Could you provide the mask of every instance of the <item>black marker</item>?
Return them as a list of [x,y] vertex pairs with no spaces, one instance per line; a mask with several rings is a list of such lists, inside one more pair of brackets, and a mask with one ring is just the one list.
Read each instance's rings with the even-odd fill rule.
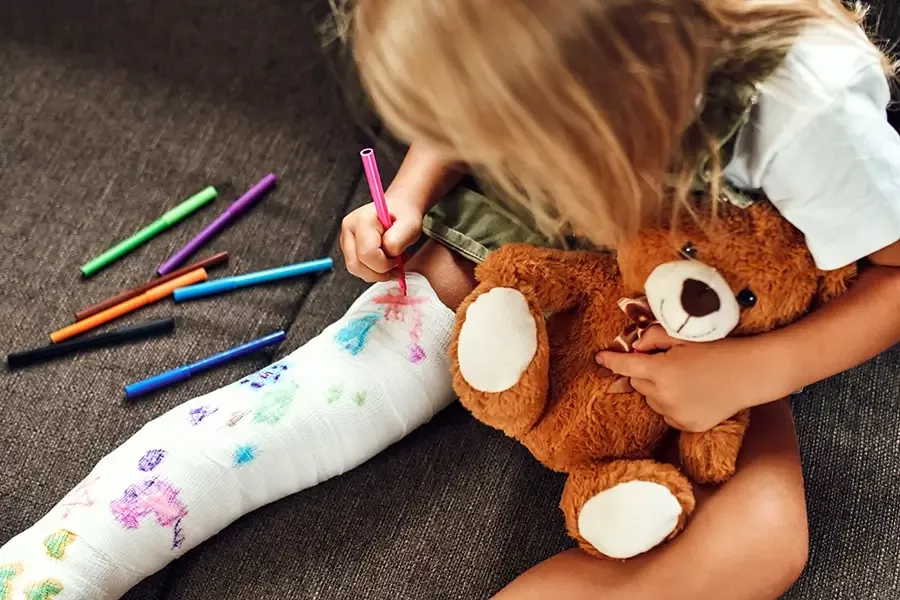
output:
[[153,321],[112,331],[97,335],[8,355],[7,360],[10,369],[16,369],[52,360],[64,356],[82,351],[107,347],[168,334],[175,330],[175,318],[168,318]]

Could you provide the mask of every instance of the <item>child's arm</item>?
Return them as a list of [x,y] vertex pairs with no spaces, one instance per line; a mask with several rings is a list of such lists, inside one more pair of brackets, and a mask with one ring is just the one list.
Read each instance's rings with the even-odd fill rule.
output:
[[605,367],[631,378],[633,386],[648,397],[648,402],[674,426],[687,431],[705,431],[741,410],[780,399],[802,387],[852,368],[900,342],[900,241],[868,257],[870,266],[864,270],[849,291],[792,325],[770,333],[748,338],[732,338],[710,343],[688,343],[670,338],[661,330],[649,331],[638,347],[642,351],[665,350],[655,355],[601,353],[599,359]]
[[435,152],[421,145],[413,144],[405,157],[397,174],[386,192],[388,199],[410,204],[423,214],[448,193],[452,187],[460,181],[463,172],[454,164],[446,162]]
[[870,266],[862,271],[859,278],[844,295],[832,301],[792,326],[768,335],[774,356],[768,361],[773,364],[778,358],[787,359],[784,371],[779,378],[781,388],[771,390],[785,393],[821,380],[856,366],[890,348],[900,342],[900,241],[870,256]]
[[341,246],[347,267],[351,273],[368,282],[385,281],[390,279],[390,272],[396,265],[395,257],[400,255],[418,240],[421,234],[424,214],[460,180],[462,174],[454,165],[426,147],[414,144],[408,152],[395,178],[385,193],[389,209],[394,221],[393,225],[386,233],[378,218],[373,204],[368,204],[357,209],[343,219],[341,235]]

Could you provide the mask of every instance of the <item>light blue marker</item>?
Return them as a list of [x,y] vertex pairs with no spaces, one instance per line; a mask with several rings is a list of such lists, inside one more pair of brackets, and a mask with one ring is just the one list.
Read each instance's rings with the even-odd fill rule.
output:
[[330,270],[333,266],[333,261],[330,257],[317,260],[275,268],[263,271],[219,279],[178,289],[173,293],[174,301],[180,302],[223,293],[237,289],[274,281]]
[[176,368],[138,382],[125,386],[126,398],[130,400],[151,392],[186,380],[194,375],[214,368],[252,353],[269,346],[282,342],[286,337],[285,331],[281,330],[261,338],[211,356],[191,364]]

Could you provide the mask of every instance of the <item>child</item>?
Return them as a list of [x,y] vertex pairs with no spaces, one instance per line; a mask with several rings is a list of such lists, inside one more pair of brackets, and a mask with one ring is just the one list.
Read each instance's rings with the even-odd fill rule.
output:
[[[500,598],[774,598],[788,588],[803,568],[808,547],[800,464],[789,411],[781,399],[797,388],[855,365],[900,341],[900,140],[886,122],[887,63],[834,0],[361,0],[354,10],[353,48],[366,87],[390,129],[413,144],[387,195],[396,223],[384,233],[370,205],[346,217],[341,242],[350,271],[375,284],[331,327],[287,358],[252,377],[182,405],[151,423],[109,456],[44,519],[0,549],[0,589],[61,589],[60,598],[112,598],[248,511],[353,467],[420,425],[452,400],[446,355],[454,309],[473,287],[473,264],[503,242],[549,244],[572,235],[598,246],[614,246],[646,221],[682,202],[693,186],[740,204],[759,189],[806,235],[810,250],[823,270],[865,259],[866,268],[852,291],[792,327],[760,337],[693,345],[672,341],[659,331],[645,338],[643,349],[663,351],[652,355],[597,356],[604,365],[630,377],[655,409],[681,429],[704,430],[744,407],[757,406],[736,477],[704,498],[686,531],[673,542],[624,563],[596,560],[572,550],[537,566],[500,593]],[[503,206],[476,190],[460,188],[441,201],[461,176],[455,165],[468,165],[501,189],[511,204]],[[431,237],[408,263],[410,295],[403,301],[392,280],[396,257],[416,243],[423,229]]]

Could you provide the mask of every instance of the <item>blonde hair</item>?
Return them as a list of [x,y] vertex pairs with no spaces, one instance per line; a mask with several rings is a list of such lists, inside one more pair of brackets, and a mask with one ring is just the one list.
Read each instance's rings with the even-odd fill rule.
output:
[[[666,207],[685,205],[700,154],[709,155],[711,193],[717,194],[722,168],[717,140],[703,133],[685,147],[686,131],[697,126],[698,102],[712,70],[725,62],[787,51],[803,28],[814,22],[829,21],[853,26],[863,13],[845,8],[835,0],[480,0],[357,0],[348,25],[353,53],[365,89],[389,129],[403,140],[426,144],[453,161],[466,162],[503,192],[505,199],[526,207],[548,235],[579,235],[596,244],[615,246]],[[666,184],[673,176],[679,183],[673,192]]]

